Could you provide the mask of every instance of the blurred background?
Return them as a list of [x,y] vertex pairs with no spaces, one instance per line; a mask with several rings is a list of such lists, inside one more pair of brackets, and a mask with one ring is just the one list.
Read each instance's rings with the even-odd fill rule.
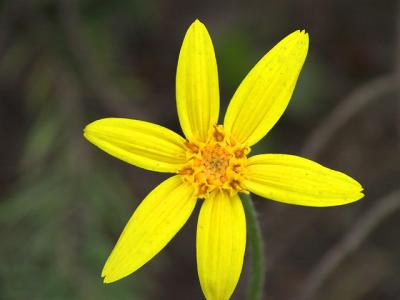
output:
[[[289,108],[269,135],[254,148],[254,153],[271,152],[301,155],[353,176],[365,186],[366,196],[362,201],[346,206],[329,208],[311,208],[287,205],[254,197],[265,240],[266,268],[265,299],[400,299],[400,184],[400,90],[400,4],[393,0],[259,1],[224,1],[52,0],[0,0],[0,299],[202,299],[195,258],[195,235],[198,207],[186,226],[161,253],[133,275],[110,285],[103,285],[100,276],[101,269],[126,222],[143,197],[167,175],[148,172],[116,160],[88,143],[82,136],[83,127],[94,120],[105,117],[126,117],[154,122],[180,132],[175,105],[174,79],[178,54],[185,31],[196,17],[206,23],[214,42],[219,68],[222,108],[222,115],[237,86],[254,64],[279,40],[296,29],[306,29],[311,37],[309,54]],[[248,248],[243,272],[233,299],[245,299],[251,256]]]

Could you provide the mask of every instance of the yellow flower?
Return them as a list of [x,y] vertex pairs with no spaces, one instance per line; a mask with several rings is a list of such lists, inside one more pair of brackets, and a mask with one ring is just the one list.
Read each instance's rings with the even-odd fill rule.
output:
[[207,299],[227,299],[232,295],[241,273],[246,244],[246,223],[244,210],[238,192],[251,192],[266,198],[291,204],[310,206],[330,206],[347,204],[363,197],[361,185],[349,176],[322,166],[305,158],[282,154],[265,154],[248,157],[252,146],[262,139],[281,117],[290,99],[308,51],[308,34],[303,31],[296,31],[286,37],[264,56],[243,80],[230,102],[222,125],[218,125],[219,109],[219,89],[217,67],[212,41],[205,26],[197,19],[187,31],[179,56],[176,79],[176,95],[178,115],[185,138],[164,127],[143,121],[117,118],[108,118],[95,121],[84,128],[84,136],[91,142],[109,154],[129,163],[148,170],[175,174],[155,188],[141,203],[130,219],[105,265],[102,274],[105,283],[114,282],[134,272],[153,257],[170,241],[186,222],[194,209],[197,199],[202,199],[197,228],[197,267],[202,289]]

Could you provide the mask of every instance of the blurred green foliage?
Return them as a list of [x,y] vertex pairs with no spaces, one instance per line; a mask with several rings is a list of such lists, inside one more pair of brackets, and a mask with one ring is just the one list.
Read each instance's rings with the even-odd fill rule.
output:
[[[19,123],[17,129],[23,131],[22,135],[14,134],[18,138],[23,139],[20,148],[16,149],[19,163],[14,162],[18,180],[4,192],[0,205],[0,237],[2,241],[0,249],[0,299],[133,299],[141,297],[141,275],[134,281],[124,281],[118,284],[107,286],[102,283],[100,276],[101,268],[114,244],[122,223],[129,218],[133,207],[128,204],[133,196],[126,183],[110,166],[99,161],[94,162],[88,155],[85,142],[81,134],[83,126],[91,117],[82,117],[88,113],[83,100],[86,93],[79,79],[82,73],[77,59],[71,51],[65,28],[62,19],[70,16],[60,17],[59,8],[64,5],[53,1],[34,1],[28,4],[20,1],[2,3],[2,8],[7,22],[2,29],[11,31],[4,39],[8,44],[2,47],[3,53],[0,66],[0,80],[9,86],[18,85],[21,89],[21,99],[8,99],[8,101],[18,101],[27,116],[28,128]],[[107,33],[107,21],[112,11],[105,0],[102,6],[90,1],[82,4],[82,8],[97,7],[86,12],[82,27],[82,35],[90,36],[95,55],[94,59],[103,62],[98,68],[108,74],[123,74],[116,66],[118,53],[112,35]],[[132,85],[133,80],[126,78],[126,86]],[[136,10],[130,8],[131,17],[135,17]],[[129,1],[125,1],[126,6],[130,6]]]

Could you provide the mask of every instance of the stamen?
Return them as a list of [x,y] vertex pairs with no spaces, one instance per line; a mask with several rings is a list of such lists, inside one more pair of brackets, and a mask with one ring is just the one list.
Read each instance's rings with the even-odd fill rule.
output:
[[191,175],[195,172],[194,171],[193,169],[189,167],[186,167],[182,169],[179,172],[180,175]]
[[234,168],[232,168],[235,173],[239,173],[240,172],[242,168],[241,169],[241,165],[237,164],[232,167]]
[[245,154],[245,149],[243,148],[235,151],[235,157],[238,158],[243,158]]
[[218,142],[222,142],[224,140],[225,136],[223,133],[218,130],[218,126],[216,124],[214,127],[215,130],[213,135],[216,141]]
[[200,185],[198,193],[199,195],[203,195],[207,192],[208,188],[207,188],[206,184],[201,184],[203,185]]
[[197,153],[199,152],[199,148],[198,146],[187,141],[186,140],[185,145],[186,147],[190,149],[193,153]]
[[210,185],[214,183],[216,179],[216,176],[212,174],[208,176],[206,180],[209,185],[210,183]]
[[224,175],[220,177],[220,181],[223,183],[225,183],[228,179],[226,175]]
[[236,190],[241,190],[240,182],[236,180],[232,180],[230,184],[233,189]]

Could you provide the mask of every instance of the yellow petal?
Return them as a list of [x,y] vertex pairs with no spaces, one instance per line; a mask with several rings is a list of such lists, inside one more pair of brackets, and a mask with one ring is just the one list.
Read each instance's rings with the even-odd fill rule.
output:
[[242,268],[246,241],[246,226],[245,215],[241,201],[238,195],[231,197],[227,194],[223,192],[217,192],[212,197],[205,199],[200,212],[197,228],[197,262],[200,281],[203,292],[208,300],[220,300],[229,299],[233,292],[239,279]]
[[103,269],[102,274],[105,283],[113,282],[131,274],[147,262],[166,246],[166,244],[170,241],[186,222],[194,209],[196,202],[196,197],[193,188],[182,181],[181,177],[177,175],[168,179],[155,188],[142,202],[131,217],[124,229],[116,245],[106,263]]
[[206,28],[200,21],[196,20],[190,27],[186,34],[180,51],[177,69],[176,82],[176,95],[178,115],[182,129],[186,137],[190,140],[206,141],[208,133],[210,128],[217,123],[219,111],[219,95],[218,74],[216,60],[212,41]]
[[252,192],[260,196],[281,202],[292,204],[317,207],[342,205],[356,201],[363,197],[362,186],[355,180],[343,173],[330,169],[310,160],[296,156],[280,154],[265,154],[254,156],[248,159],[247,176],[245,183],[246,188]]
[[149,170],[163,172],[177,172],[186,159],[184,144],[185,140],[180,136],[174,132],[161,126],[151,123],[137,120],[118,118],[108,118],[98,120],[86,126],[84,130],[84,136],[92,143],[104,151],[117,158],[134,165]]
[[305,60],[308,49],[308,34],[302,31],[296,31],[286,37],[263,57],[250,72],[242,82],[233,97],[228,107],[224,122],[225,127],[239,142],[246,143],[250,146],[262,139],[275,124],[281,116],[286,108],[293,92],[301,69]]

